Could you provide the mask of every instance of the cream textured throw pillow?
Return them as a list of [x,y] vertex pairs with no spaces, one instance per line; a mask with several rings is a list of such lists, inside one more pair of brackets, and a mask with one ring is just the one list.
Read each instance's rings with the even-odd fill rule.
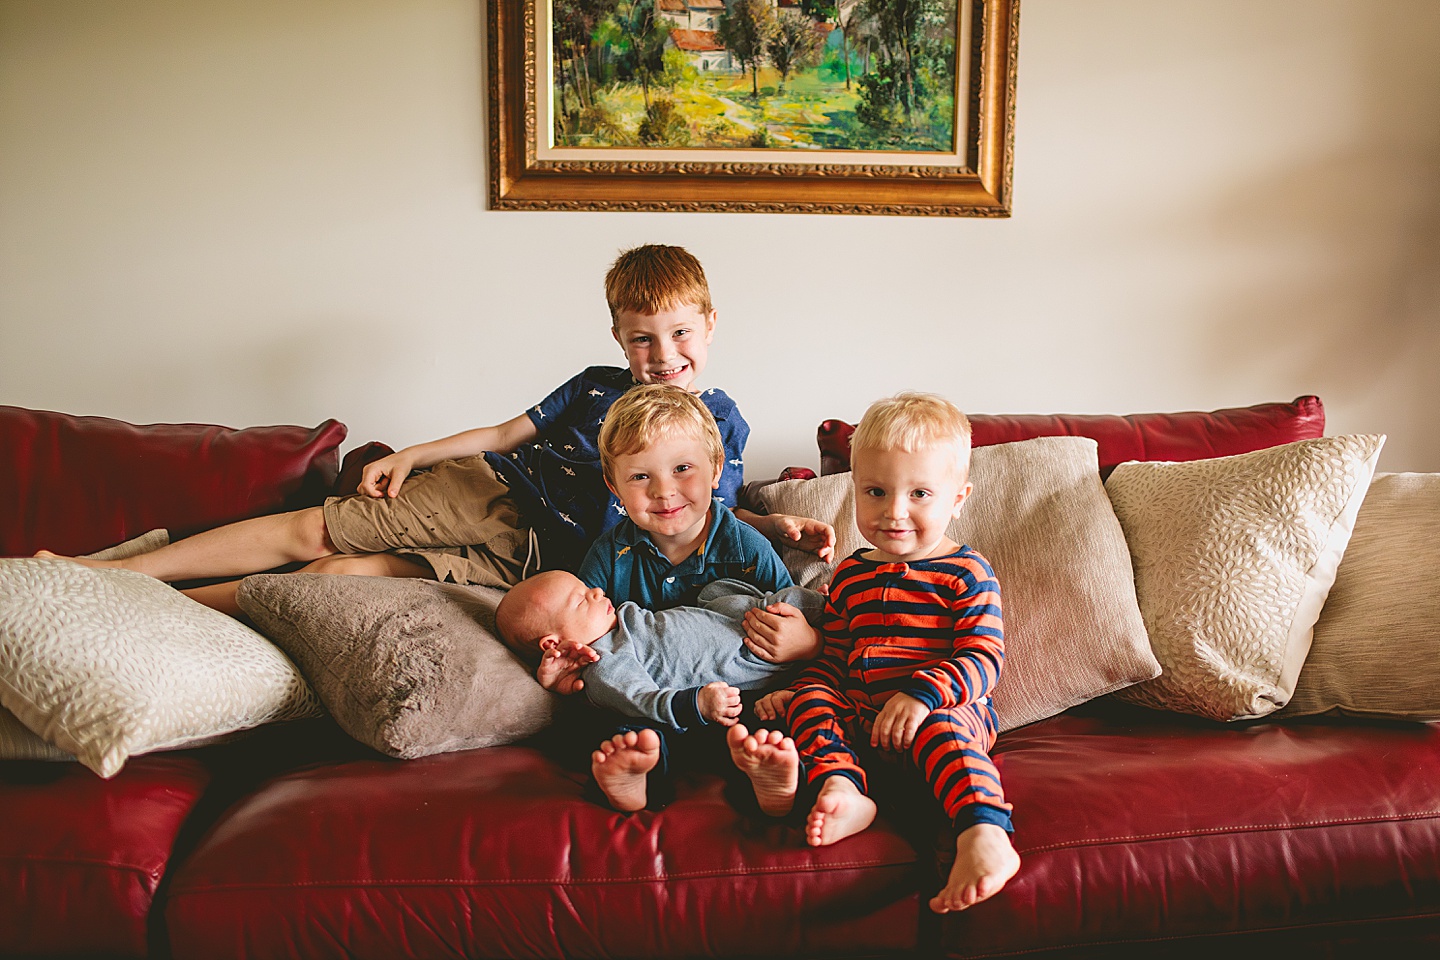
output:
[[1164,670],[1162,676],[1124,691],[1120,698],[1146,706],[1224,720],[1263,717],[1287,703],[1311,645],[1312,631],[1334,579],[1385,437],[1344,436],[1301,441],[1237,456],[1187,462],[1132,462],[1119,465],[1105,485],[1126,535],[1134,562],[1137,592],[1154,651]]
[[1440,474],[1377,474],[1359,512],[1350,542],[1314,631],[1313,644],[1288,705],[1277,716],[1289,717],[1333,712],[1345,715],[1430,721],[1440,720],[1440,590],[1436,583],[1436,561],[1440,554]]
[[180,746],[274,721],[318,715],[318,703],[290,659],[260,634],[143,574],[117,570],[93,570],[68,561],[48,559],[0,559],[0,702],[30,729],[105,778],[115,775],[131,755]]
[[[992,564],[1000,585],[1006,641],[1006,661],[993,698],[1002,731],[1051,716],[1079,703],[1155,676],[1160,670],[1151,652],[1135,596],[1130,559],[1123,535],[1098,476],[1097,444],[1086,437],[1047,437],[974,449],[970,477],[975,490],[948,531],[950,537],[979,551]],[[756,496],[770,512],[808,516],[830,522],[837,531],[837,559],[867,547],[855,524],[852,476],[846,473],[806,480],[786,481],[762,488]],[[798,583],[817,588],[827,582],[834,568],[805,552],[781,550]]]

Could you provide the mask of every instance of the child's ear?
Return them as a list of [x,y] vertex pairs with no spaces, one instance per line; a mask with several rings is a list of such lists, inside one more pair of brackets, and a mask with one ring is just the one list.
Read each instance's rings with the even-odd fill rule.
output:
[[555,634],[548,634],[537,641],[538,649],[543,653],[547,653],[557,647],[559,643],[559,637]]
[[612,481],[608,474],[604,474],[604,479],[606,486],[612,494],[619,498],[619,492],[615,485]]
[[712,309],[705,318],[705,343],[710,344],[713,338],[716,322],[718,318],[718,310]]
[[714,478],[712,484],[712,489],[719,489],[721,478],[724,467],[723,459],[715,467]]
[[952,517],[959,517],[965,501],[973,490],[973,484],[967,482],[959,492],[952,512]]

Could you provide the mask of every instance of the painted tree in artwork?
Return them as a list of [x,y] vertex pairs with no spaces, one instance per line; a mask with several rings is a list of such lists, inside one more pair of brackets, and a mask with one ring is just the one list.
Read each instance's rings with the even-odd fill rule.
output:
[[758,99],[758,68],[766,57],[768,45],[779,29],[775,10],[769,0],[733,0],[726,13],[721,15],[718,25],[718,37],[734,58],[752,73],[752,96]]
[[915,128],[922,119],[921,112],[947,89],[951,81],[950,58],[946,49],[946,22],[955,7],[955,0],[862,0],[862,14],[873,31],[878,53],[874,70],[861,78],[860,102],[856,111],[857,118],[873,129]]
[[648,111],[651,105],[650,92],[654,77],[663,71],[664,48],[670,32],[670,23],[657,15],[656,0],[621,0],[596,32],[596,36],[606,42],[622,74],[638,81],[641,85],[644,102]]
[[821,45],[821,39],[815,28],[815,21],[805,13],[795,10],[784,10],[776,17],[776,28],[766,46],[770,61],[779,72],[780,76],[777,86],[777,93],[782,91],[786,80],[792,72],[809,65],[815,61]]
[[590,56],[593,35],[598,25],[613,12],[618,0],[552,0],[552,11],[556,76],[558,80],[557,119],[576,115],[580,110],[593,105],[595,80],[590,70]]

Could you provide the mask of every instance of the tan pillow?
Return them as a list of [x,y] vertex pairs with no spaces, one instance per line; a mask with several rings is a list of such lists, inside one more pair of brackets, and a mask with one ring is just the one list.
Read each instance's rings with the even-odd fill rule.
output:
[[1440,474],[1376,474],[1357,517],[1352,536],[1315,629],[1313,644],[1288,705],[1275,716],[1288,717],[1332,712],[1346,715],[1431,721],[1440,720],[1440,590],[1436,583],[1435,563],[1440,553]]
[[198,743],[273,721],[318,715],[318,704],[294,664],[268,640],[236,620],[201,605],[168,586],[143,574],[120,570],[93,570],[63,559],[0,559],[0,702],[33,732],[107,779],[119,771],[129,756]]
[[0,707],[0,760],[19,760],[74,761],[74,756],[56,748],[34,733],[9,711]]
[[1130,545],[1140,605],[1163,675],[1120,693],[1120,698],[1146,706],[1224,720],[1263,717],[1288,702],[1311,644],[1312,631],[1336,573],[1384,441],[1384,436],[1348,436],[1307,440],[1235,456],[1187,462],[1129,462],[1116,467],[1106,486]]
[[[974,449],[970,478],[976,489],[949,530],[950,538],[973,547],[990,561],[1001,586],[1007,658],[993,699],[1003,731],[1050,716],[1078,704],[1158,674],[1140,615],[1125,540],[1098,476],[1097,443],[1085,437],[1047,437]],[[785,481],[761,489],[756,496],[770,512],[809,516],[832,523],[838,535],[837,559],[867,547],[855,524],[852,477],[847,472],[810,480]],[[803,552],[781,550],[798,583],[816,588],[828,581],[834,568]]]
[[339,725],[355,739],[383,753],[405,759],[512,742],[538,732],[553,719],[553,698],[535,682],[531,673],[494,635],[494,611],[503,592],[491,588],[459,586],[420,580],[295,573],[250,576],[240,583],[238,604],[257,626],[293,657]]

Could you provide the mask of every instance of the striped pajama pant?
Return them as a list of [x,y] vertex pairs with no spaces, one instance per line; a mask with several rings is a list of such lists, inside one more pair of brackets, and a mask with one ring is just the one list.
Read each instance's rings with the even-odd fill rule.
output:
[[[988,754],[996,738],[996,717],[989,704],[971,704],[933,710],[921,723],[906,758],[918,769],[958,831],[979,823],[991,823],[1011,831],[1010,806],[1005,800],[999,774]],[[802,762],[806,783],[816,789],[828,776],[846,776],[864,793],[868,792],[866,776],[851,742],[869,742],[869,729],[878,712],[875,707],[860,703],[824,684],[800,687],[788,708],[788,724]]]

